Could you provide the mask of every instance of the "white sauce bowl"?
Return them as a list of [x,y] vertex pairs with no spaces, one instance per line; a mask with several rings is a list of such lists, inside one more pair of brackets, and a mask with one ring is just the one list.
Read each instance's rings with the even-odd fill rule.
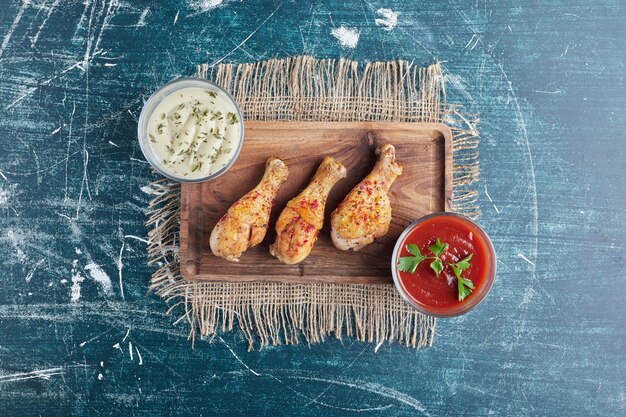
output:
[[[209,81],[196,78],[183,78],[172,81],[155,91],[146,101],[139,117],[137,133],[141,149],[147,161],[161,174],[173,180],[180,182],[202,182],[218,177],[227,171],[237,159],[243,145],[244,131],[243,115],[238,105],[229,93],[217,85]],[[237,143],[233,143],[229,150],[229,157],[225,164],[212,172],[205,175],[189,177],[178,174],[168,167],[168,163],[157,152],[150,142],[155,140],[154,135],[150,133],[150,122],[153,118],[158,105],[178,91],[189,88],[203,89],[207,92],[217,92],[221,99],[231,104],[236,113],[240,132]]]

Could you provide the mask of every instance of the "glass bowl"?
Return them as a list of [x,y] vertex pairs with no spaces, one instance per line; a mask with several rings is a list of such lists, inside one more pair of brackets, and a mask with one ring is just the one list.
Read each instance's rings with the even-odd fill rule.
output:
[[[141,112],[138,122],[137,133],[140,147],[147,161],[161,174],[175,181],[193,183],[201,182],[213,179],[225,173],[236,161],[243,145],[244,135],[244,123],[242,113],[240,108],[231,95],[224,89],[212,82],[203,79],[195,78],[180,78],[172,81],[159,88],[151,95],[145,103]],[[156,155],[149,142],[148,133],[148,124],[151,116],[161,101],[177,91],[188,87],[192,87],[209,90],[217,90],[232,103],[236,111],[241,124],[240,135],[238,145],[233,150],[231,158],[226,165],[215,172],[205,176],[191,178],[179,176],[167,169]]]
[[[489,292],[491,288],[496,275],[497,263],[496,253],[492,243],[488,236],[478,224],[466,217],[455,213],[441,212],[425,216],[408,226],[400,236],[395,245],[391,261],[391,267],[393,279],[397,290],[405,301],[422,313],[436,317],[452,317],[464,314],[470,311],[483,301]],[[484,247],[486,258],[486,270],[481,284],[467,300],[459,303],[448,306],[433,306],[417,299],[407,291],[400,276],[397,265],[398,260],[401,252],[407,243],[406,239],[417,226],[425,222],[434,218],[445,217],[452,216],[457,221],[465,226],[470,231],[476,234],[476,237],[484,243]]]

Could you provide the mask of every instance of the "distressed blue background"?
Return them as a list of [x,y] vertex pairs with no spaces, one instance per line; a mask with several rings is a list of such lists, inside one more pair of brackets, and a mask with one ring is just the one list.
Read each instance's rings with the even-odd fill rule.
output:
[[[212,9],[211,1],[35,0],[0,1],[0,415],[352,415],[360,411],[379,416],[430,415],[623,415],[625,411],[626,345],[624,320],[626,164],[624,159],[626,12],[622,1],[473,1],[227,2]],[[194,74],[196,63],[241,62],[303,53],[368,61],[402,58],[422,66],[441,59],[446,74],[448,99],[480,113],[482,181],[478,184],[483,212],[481,223],[491,234],[499,255],[499,275],[487,302],[464,317],[439,321],[435,346],[418,352],[394,344],[384,346],[333,340],[317,346],[273,347],[249,354],[240,333],[223,334],[192,349],[183,326],[173,326],[163,301],[147,293],[150,272],[146,264],[144,214],[148,196],[141,190],[154,176],[142,158],[134,133],[142,102],[154,89],[175,77]],[[342,47],[330,31],[343,25],[360,33],[356,48]],[[398,26],[389,31],[375,22],[382,7],[398,12]],[[102,270],[113,282],[110,288],[95,281],[84,268],[92,263]],[[82,280],[79,301],[70,302],[72,280]]]

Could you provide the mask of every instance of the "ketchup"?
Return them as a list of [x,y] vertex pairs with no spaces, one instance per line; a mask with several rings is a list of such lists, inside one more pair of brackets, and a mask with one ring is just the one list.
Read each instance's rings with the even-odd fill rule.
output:
[[[394,263],[396,283],[399,290],[411,304],[426,313],[438,316],[451,316],[463,313],[481,301],[489,289],[495,273],[495,253],[487,235],[473,222],[462,216],[446,213],[429,216],[411,226],[403,235],[397,245],[398,249],[394,253]],[[439,257],[445,266],[442,272],[437,276],[430,266],[431,259],[420,262],[414,273],[399,271],[396,267],[399,257],[412,256],[407,249],[407,245],[416,244],[423,255],[433,256],[428,247],[438,239],[449,246]],[[474,289],[463,301],[459,301],[457,279],[448,263],[458,262],[473,253],[469,267],[461,272],[461,276],[472,281]]]

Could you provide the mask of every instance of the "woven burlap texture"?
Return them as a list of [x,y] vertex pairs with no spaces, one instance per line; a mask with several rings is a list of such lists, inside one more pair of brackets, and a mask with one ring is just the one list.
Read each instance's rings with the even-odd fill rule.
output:
[[[179,205],[180,185],[167,180],[158,180],[149,187],[154,197],[148,208],[149,244],[150,263],[159,266],[151,281],[151,288],[170,304],[168,312],[180,316],[176,322],[187,321],[190,331],[190,339],[210,337],[219,331],[232,331],[237,325],[249,343],[249,347],[297,343],[302,338],[310,344],[324,341],[331,334],[339,339],[346,336],[380,345],[394,340],[412,348],[432,345],[437,320],[417,312],[402,300],[393,285],[317,284],[202,282],[188,282],[181,277],[179,270]],[[355,121],[443,122],[453,130],[453,210],[474,218],[478,217],[477,192],[471,188],[478,179],[478,148],[477,118],[461,112],[460,108],[446,103],[445,78],[438,63],[421,68],[404,61],[379,62],[363,64],[348,60],[316,59],[306,55],[239,65],[225,64],[210,68],[206,64],[198,66],[198,77],[210,79],[230,92],[239,104],[246,120]]]

